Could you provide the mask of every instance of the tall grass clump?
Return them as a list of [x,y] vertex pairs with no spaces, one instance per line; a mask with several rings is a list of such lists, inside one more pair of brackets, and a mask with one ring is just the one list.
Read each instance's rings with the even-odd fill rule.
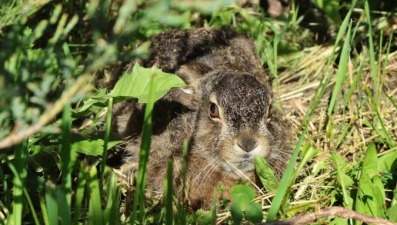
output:
[[[397,50],[394,19],[397,9],[394,1],[357,0],[353,1],[316,0],[307,5],[298,0],[290,1],[289,7],[282,6],[277,14],[250,1],[244,3],[228,0],[204,1],[172,1],[100,0],[52,1],[14,0],[0,3],[0,160],[0,224],[209,224],[272,223],[277,220],[286,220],[292,224],[316,222],[309,219],[310,215],[317,215],[317,222],[330,224],[397,223]],[[191,212],[185,202],[179,202],[173,195],[172,179],[173,164],[168,163],[168,174],[164,181],[164,192],[161,197],[147,195],[146,182],[154,103],[170,89],[186,85],[179,78],[155,68],[143,68],[136,64],[132,71],[122,72],[114,69],[148,55],[148,38],[167,29],[185,29],[204,26],[231,26],[253,38],[257,46],[257,51],[273,81],[275,107],[280,108],[291,123],[296,138],[291,145],[294,151],[284,175],[278,182],[264,160],[257,159],[257,173],[266,190],[253,190],[250,186],[238,184],[231,191],[231,201],[214,202],[212,210]],[[110,126],[113,105],[132,98],[146,104],[139,167],[135,181],[117,172],[110,161],[118,155],[114,148],[122,141],[112,139]],[[188,145],[185,141],[184,154],[186,160]],[[182,169],[186,171],[186,161]]]

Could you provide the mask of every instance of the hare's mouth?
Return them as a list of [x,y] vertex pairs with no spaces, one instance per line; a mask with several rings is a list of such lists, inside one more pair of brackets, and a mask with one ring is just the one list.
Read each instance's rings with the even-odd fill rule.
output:
[[249,158],[245,159],[243,159],[235,161],[233,164],[236,168],[238,170],[244,173],[253,171],[255,169],[255,165],[253,160]]
[[254,163],[252,159],[246,158],[248,159],[243,159],[235,161],[235,164],[241,164],[252,163],[250,164]]
[[247,173],[251,172],[255,170],[255,156],[254,156],[250,154],[244,154],[242,155],[234,156],[233,159],[225,160],[224,161],[224,168],[226,171],[236,173],[236,174]]

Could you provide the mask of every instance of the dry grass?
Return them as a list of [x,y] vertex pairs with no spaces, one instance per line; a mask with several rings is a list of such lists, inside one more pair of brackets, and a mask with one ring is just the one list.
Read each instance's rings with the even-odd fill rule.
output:
[[[335,176],[335,172],[331,162],[331,153],[336,152],[343,156],[346,161],[352,168],[362,162],[367,147],[372,141],[377,145],[378,157],[397,148],[387,145],[382,129],[381,120],[392,141],[396,143],[397,131],[397,110],[395,104],[397,100],[397,51],[388,55],[388,62],[384,69],[380,68],[379,75],[381,79],[381,92],[375,104],[369,99],[365,90],[366,86],[374,94],[371,71],[369,62],[361,59],[369,59],[363,54],[349,57],[347,76],[332,114],[328,117],[327,112],[338,70],[335,66],[327,69],[326,64],[331,55],[333,46],[318,46],[302,51],[301,58],[288,62],[284,62],[287,68],[279,74],[277,95],[287,116],[292,123],[297,137],[301,135],[302,123],[306,114],[312,109],[310,104],[316,97],[316,91],[321,88],[323,78],[331,78],[309,124],[304,146],[318,150],[318,156],[310,161],[305,170],[300,172],[300,176],[292,187],[290,210],[291,215],[299,211],[304,212],[310,209],[317,209],[332,206],[331,192],[335,187],[331,181]],[[262,202],[267,202],[274,194],[266,194],[257,199]],[[351,97],[344,100],[344,96],[351,91]],[[378,57],[383,61],[387,55],[382,55]],[[360,76],[359,80],[355,83],[356,76]],[[375,112],[379,111],[379,118]]]
[[[279,98],[282,102],[282,106],[289,119],[291,120],[298,135],[304,116],[309,111],[310,103],[315,97],[316,90],[320,88],[322,76],[331,76],[331,81],[326,88],[325,93],[316,109],[316,113],[310,122],[309,130],[310,132],[310,138],[309,142],[316,143],[314,147],[325,153],[334,150],[342,153],[355,151],[360,147],[376,139],[380,134],[373,129],[367,127],[364,120],[373,121],[375,126],[380,129],[378,122],[375,119],[375,113],[373,108],[369,101],[361,105],[359,101],[366,97],[365,87],[372,89],[372,76],[368,65],[363,65],[361,76],[357,86],[354,87],[352,96],[348,101],[344,109],[343,94],[349,92],[353,85],[354,79],[357,74],[359,68],[350,61],[347,77],[343,86],[340,97],[337,102],[337,105],[330,119],[336,132],[349,123],[352,129],[340,145],[335,146],[334,141],[329,141],[329,131],[326,130],[325,123],[327,119],[327,110],[334,83],[336,78],[337,68],[330,68],[328,75],[324,68],[330,55],[330,47],[324,47],[322,48],[313,48],[301,62],[294,64],[300,66],[289,68],[285,71],[279,74]],[[396,74],[397,64],[397,52],[394,52],[389,55],[389,62],[385,69],[385,73],[383,76],[382,90],[378,103],[380,115],[386,122],[385,126],[388,131],[392,132],[392,135],[397,135],[396,127],[397,117],[396,109],[392,102],[386,97],[389,96],[395,103],[397,100],[397,78]]]

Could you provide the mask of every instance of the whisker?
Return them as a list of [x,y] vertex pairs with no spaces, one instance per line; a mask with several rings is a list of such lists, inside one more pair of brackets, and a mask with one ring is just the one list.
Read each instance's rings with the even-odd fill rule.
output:
[[212,165],[212,167],[207,170],[207,172],[204,177],[202,177],[199,187],[201,187],[207,183],[209,178],[212,173],[216,168],[217,166],[216,162],[220,161],[220,158],[217,158],[219,159],[215,161],[215,160],[211,163]]
[[[212,162],[207,164],[205,167],[200,170],[199,174],[196,175],[193,181],[193,183],[196,183],[200,177],[205,177],[209,170],[213,170],[214,167],[216,167],[216,162],[220,161],[219,160],[219,157],[216,157]],[[200,176],[204,173],[206,174],[204,176]],[[202,178],[201,181],[203,180]]]
[[256,185],[254,181],[253,181],[243,172],[235,166],[232,164],[226,161],[225,161],[229,166],[233,167],[235,171],[239,172],[238,173],[237,175],[241,176],[239,177],[243,177],[247,180],[250,181],[253,186],[259,191],[262,193],[263,193],[261,189],[262,188],[260,188]]

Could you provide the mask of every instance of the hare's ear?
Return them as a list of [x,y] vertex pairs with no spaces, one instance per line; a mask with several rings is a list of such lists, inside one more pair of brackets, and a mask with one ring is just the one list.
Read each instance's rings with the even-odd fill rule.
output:
[[274,109],[273,110],[273,105],[270,99],[268,100],[270,100],[269,103],[269,104],[266,110],[265,114],[265,118],[269,119],[270,118],[272,113]]
[[191,86],[185,86],[187,87],[179,88],[178,93],[179,93],[177,98],[180,103],[189,109],[194,111],[198,109],[199,101],[199,100],[193,87]]
[[187,87],[181,88],[181,89],[184,93],[190,95],[194,95],[194,91],[193,87],[189,86],[185,86]]

